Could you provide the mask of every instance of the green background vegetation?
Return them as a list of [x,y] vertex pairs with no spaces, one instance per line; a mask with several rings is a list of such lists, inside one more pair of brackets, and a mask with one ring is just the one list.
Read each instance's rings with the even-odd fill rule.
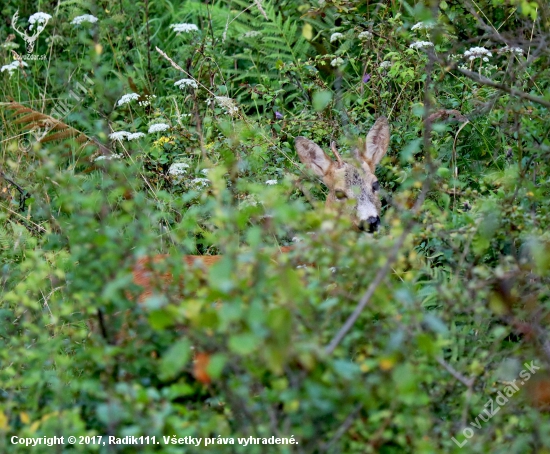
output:
[[[548,342],[550,248],[549,225],[549,69],[550,11],[546,3],[511,0],[404,2],[262,0],[50,2],[2,1],[1,66],[26,53],[24,40],[11,29],[11,17],[19,8],[19,28],[38,10],[53,15],[33,49],[46,60],[27,61],[28,67],[1,72],[0,279],[0,452],[18,453],[32,450],[10,444],[11,437],[126,435],[217,437],[295,437],[299,445],[182,447],[186,452],[411,453],[461,452],[502,453],[550,452]],[[322,210],[326,189],[299,165],[293,138],[303,134],[328,150],[333,139],[345,159],[381,114],[388,117],[391,127],[390,150],[377,169],[383,196],[382,227],[375,235],[356,234],[347,218]],[[170,258],[157,266],[176,275],[174,283],[138,305],[131,270],[139,257],[168,253]],[[465,440],[462,431],[531,360],[542,368],[461,449],[450,439]],[[178,446],[94,446],[34,447],[31,452],[184,452]],[[181,263],[183,254],[225,254],[207,273]],[[464,52],[479,45],[492,51],[489,61],[464,59]],[[138,140],[111,141],[108,134],[121,130],[146,133]],[[64,112],[58,130],[45,130],[43,120],[55,110]],[[340,331],[362,298],[367,303],[348,332]],[[239,111],[230,116],[213,96],[232,98]],[[209,358],[205,379],[197,379],[197,352]],[[133,91],[149,102],[117,105],[119,98]],[[168,26],[178,23],[197,24],[198,31],[177,34]],[[70,20],[85,13],[98,16],[99,22],[72,25]],[[302,238],[292,253],[276,256],[277,247],[291,244],[294,236]],[[170,130],[147,135],[153,123],[168,123]],[[192,77],[199,87],[174,87],[177,80]],[[183,176],[169,173],[173,163],[188,164]],[[434,47],[410,49],[414,41],[431,41]],[[506,45],[522,48],[522,53],[496,52]],[[418,22],[435,25],[432,29],[410,30]],[[31,109],[23,113],[12,101]]]

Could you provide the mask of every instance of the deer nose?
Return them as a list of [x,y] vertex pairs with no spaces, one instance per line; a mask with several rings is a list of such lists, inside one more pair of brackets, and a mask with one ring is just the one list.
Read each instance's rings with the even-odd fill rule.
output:
[[380,224],[380,220],[379,216],[370,216],[366,220],[362,220],[359,222],[359,226],[358,226],[361,231],[368,231],[370,233],[377,231]]

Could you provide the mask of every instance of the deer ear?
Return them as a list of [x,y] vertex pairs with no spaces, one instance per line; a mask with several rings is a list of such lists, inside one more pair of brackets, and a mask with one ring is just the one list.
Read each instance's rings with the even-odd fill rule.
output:
[[296,137],[295,144],[298,155],[303,164],[321,178],[324,178],[327,174],[333,162],[324,152],[320,147],[310,140],[303,137]]
[[379,117],[369,132],[366,139],[365,149],[361,157],[371,168],[374,172],[375,166],[379,163],[386,153],[389,145],[390,134],[388,121],[386,117]]

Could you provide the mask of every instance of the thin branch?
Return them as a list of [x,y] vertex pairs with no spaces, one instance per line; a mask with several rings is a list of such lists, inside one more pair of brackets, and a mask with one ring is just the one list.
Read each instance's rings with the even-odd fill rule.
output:
[[374,280],[373,280],[364,294],[353,312],[325,349],[326,354],[330,354],[334,351],[341,341],[356,322],[364,308],[366,307],[374,293],[389,271],[393,263],[396,259],[400,249],[404,242],[406,237],[409,232],[409,229],[405,229],[394,246],[385,264],[378,272]]
[[475,381],[475,378],[467,378],[455,369],[442,358],[438,357],[436,359],[438,363],[442,366],[455,378],[467,387],[470,388],[472,387]]
[[328,452],[332,447],[349,429],[363,407],[363,403],[358,403],[351,412],[346,418],[342,424],[338,429],[330,441],[323,445],[320,449],[321,452]]
[[529,94],[517,89],[508,87],[493,81],[477,73],[466,70],[459,68],[454,68],[459,72],[469,78],[480,84],[492,87],[505,92],[511,95],[526,99],[544,106],[546,107],[550,107],[550,101],[548,101],[543,98]]
[[[334,351],[339,344],[353,326],[361,313],[370,301],[374,293],[389,271],[397,258],[399,251],[415,222],[411,216],[411,219],[405,226],[401,235],[395,244],[384,266],[378,272],[374,279],[369,286],[353,312],[325,349],[325,353],[330,354]],[[422,191],[411,211],[413,217],[420,209],[431,185],[431,180],[428,176],[424,182]]]

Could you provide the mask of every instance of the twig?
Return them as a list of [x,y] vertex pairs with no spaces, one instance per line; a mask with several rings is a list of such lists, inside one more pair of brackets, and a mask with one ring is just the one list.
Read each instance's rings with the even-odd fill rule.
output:
[[459,372],[457,371],[441,357],[437,357],[436,359],[438,363],[446,369],[450,374],[467,387],[470,388],[472,387],[476,379],[472,378],[467,378]]
[[352,327],[365,307],[366,307],[377,288],[391,268],[392,264],[396,259],[400,249],[403,244],[406,237],[409,232],[409,229],[405,229],[396,243],[385,264],[378,272],[375,278],[371,283],[359,302],[352,314],[348,318],[344,324],[325,349],[326,354],[331,354],[336,348]]
[[[26,218],[22,215],[21,214],[14,211],[12,209],[5,205],[0,203],[0,206],[11,213],[20,218],[21,218],[23,225],[32,233],[37,233],[30,228],[33,227],[40,232],[44,233],[48,232],[43,227]],[[29,226],[25,224],[28,223],[33,225]]]
[[468,378],[463,375],[455,369],[441,357],[437,357],[436,361],[442,366],[455,378],[460,382],[467,387],[466,400],[465,405],[462,412],[461,419],[461,425],[465,427],[468,414],[468,410],[469,406],[473,393],[473,388],[475,381],[475,377]]
[[459,134],[464,127],[470,122],[467,118],[466,120],[459,128],[455,136],[453,143],[452,156],[453,156],[454,166],[453,172],[455,179],[458,178],[458,167],[457,162],[456,145],[458,137]]
[[183,72],[186,76],[192,79],[203,88],[212,96],[214,96],[214,93],[199,81],[192,76],[171,59],[168,55],[156,46],[155,48],[159,54],[165,58],[173,67],[179,71]]
[[457,71],[469,78],[480,84],[492,87],[505,92],[511,95],[526,99],[544,106],[546,107],[550,107],[550,101],[548,101],[543,98],[531,95],[515,88],[511,88],[493,81],[477,73],[466,70],[460,68],[456,68]]
[[342,424],[338,429],[330,441],[323,445],[320,449],[321,452],[328,452],[331,448],[349,429],[353,422],[357,417],[359,413],[363,407],[363,403],[358,403],[352,411],[346,418]]

